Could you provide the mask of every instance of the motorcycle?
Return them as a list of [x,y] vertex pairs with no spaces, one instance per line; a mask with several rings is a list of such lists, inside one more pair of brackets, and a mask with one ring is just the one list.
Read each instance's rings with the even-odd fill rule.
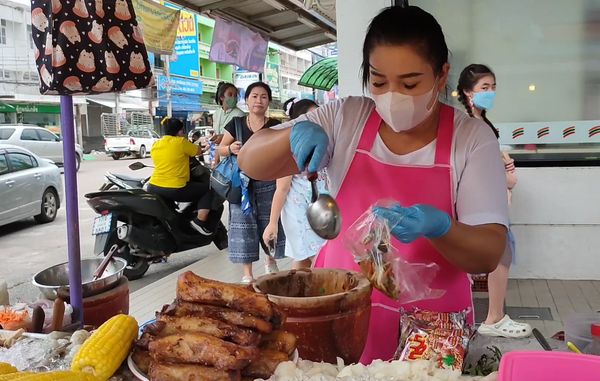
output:
[[[127,260],[127,266],[123,274],[130,280],[140,279],[147,271],[151,263],[162,262],[171,254],[205,246],[213,243],[221,251],[228,247],[227,231],[221,220],[224,208],[221,200],[216,201],[208,216],[208,227],[215,233],[211,236],[205,236],[194,230],[189,224],[196,212],[194,203],[176,203],[140,188],[121,188],[86,194],[87,202],[99,215],[94,221],[91,233],[96,237],[94,252],[106,254],[115,243],[119,247],[114,255]],[[196,171],[196,176],[206,176],[207,168],[193,167],[192,174]],[[149,167],[138,161],[130,165],[131,170]]]

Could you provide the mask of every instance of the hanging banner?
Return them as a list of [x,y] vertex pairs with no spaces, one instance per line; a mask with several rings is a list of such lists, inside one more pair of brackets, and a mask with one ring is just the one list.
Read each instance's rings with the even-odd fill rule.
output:
[[280,99],[280,93],[279,70],[279,65],[271,62],[267,62],[266,67],[266,74],[265,72],[266,79],[266,83],[271,87],[272,91],[272,95],[274,99]]
[[[170,73],[174,75],[193,78],[198,78],[200,74],[199,47],[196,15],[192,13],[181,10],[180,17],[174,49],[174,53],[170,62]],[[177,7],[175,5],[165,2],[166,7]]]
[[216,17],[212,43],[209,57],[211,61],[229,64],[233,64],[253,72],[264,73],[264,68],[268,45],[268,39],[244,26],[218,17]]
[[149,0],[134,0],[134,6],[139,24],[142,28],[142,33],[147,50],[154,53],[159,54],[172,55],[180,19],[180,10],[169,8]]

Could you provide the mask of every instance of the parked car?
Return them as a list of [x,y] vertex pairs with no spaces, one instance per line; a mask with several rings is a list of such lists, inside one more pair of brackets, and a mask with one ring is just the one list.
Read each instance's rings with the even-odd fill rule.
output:
[[14,145],[0,144],[0,226],[32,217],[39,223],[46,223],[54,220],[60,207],[63,194],[63,185],[61,171],[51,160],[42,158],[30,151]]
[[[63,154],[63,143],[61,138],[47,129],[32,125],[0,125],[0,143],[10,144],[25,148],[30,151],[43,158],[49,159],[61,167],[64,163]],[[78,144],[75,145],[76,155],[76,169],[79,170],[83,154],[83,148]]]
[[140,158],[145,158],[152,148],[155,142],[160,138],[158,134],[149,128],[145,129],[130,129],[125,135],[109,136],[105,136],[105,152],[115,160],[119,160],[119,159],[129,155],[134,155]]

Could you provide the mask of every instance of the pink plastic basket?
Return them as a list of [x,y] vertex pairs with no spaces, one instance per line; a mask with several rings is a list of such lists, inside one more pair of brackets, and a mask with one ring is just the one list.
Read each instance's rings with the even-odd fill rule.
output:
[[538,351],[532,352],[524,352],[517,351],[507,353],[502,357],[499,368],[498,381],[596,381],[600,380],[600,357],[596,356],[563,352]]

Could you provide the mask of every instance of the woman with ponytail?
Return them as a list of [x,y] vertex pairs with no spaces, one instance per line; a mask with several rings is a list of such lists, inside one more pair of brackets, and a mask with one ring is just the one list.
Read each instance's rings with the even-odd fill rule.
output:
[[[529,336],[532,330],[529,324],[516,322],[504,313],[504,303],[507,289],[509,270],[515,251],[514,236],[509,228],[506,248],[503,256],[497,268],[488,275],[489,308],[487,317],[478,330],[481,335],[496,336],[511,338],[520,338]],[[471,117],[481,119],[491,128],[495,135],[499,138],[499,133],[487,116],[487,112],[492,108],[496,94],[496,77],[490,68],[481,64],[471,64],[462,71],[457,85],[458,99],[463,105],[466,111]],[[511,202],[511,192],[517,181],[514,162],[506,152],[501,152],[506,172],[508,204]]]

